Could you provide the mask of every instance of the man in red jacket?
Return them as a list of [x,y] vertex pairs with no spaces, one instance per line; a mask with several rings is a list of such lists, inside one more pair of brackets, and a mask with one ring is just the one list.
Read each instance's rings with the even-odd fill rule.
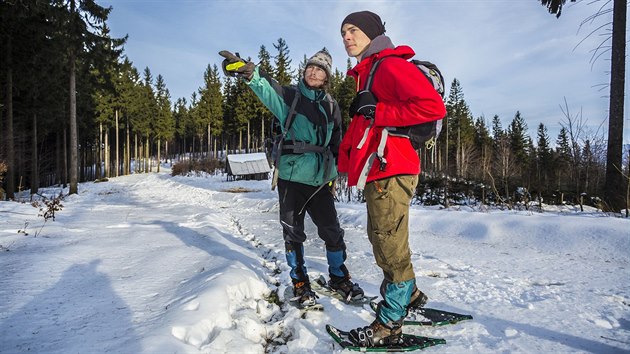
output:
[[[420,160],[408,137],[389,134],[390,127],[402,127],[437,120],[446,114],[444,101],[416,66],[407,61],[416,54],[409,46],[395,46],[385,34],[384,25],[377,14],[367,11],[350,13],[342,22],[341,33],[347,54],[358,59],[358,64],[348,72],[357,82],[357,94],[350,107],[351,122],[340,146],[338,161],[338,171],[348,175],[348,184],[364,190],[368,215],[367,231],[378,266],[383,270],[384,278],[380,289],[383,298],[378,307],[376,320],[368,326],[352,330],[351,334],[357,345],[367,347],[393,345],[401,340],[401,326],[409,308],[423,306],[428,299],[416,286],[408,240],[409,208],[411,200],[415,193],[420,171]],[[382,60],[373,76],[370,91],[366,90],[366,81],[373,64],[378,60]]]

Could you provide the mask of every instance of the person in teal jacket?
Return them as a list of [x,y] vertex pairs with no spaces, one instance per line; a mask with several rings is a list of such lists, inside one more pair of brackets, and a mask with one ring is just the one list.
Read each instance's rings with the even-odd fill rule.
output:
[[346,264],[346,248],[343,229],[340,227],[330,183],[337,177],[336,160],[341,139],[341,114],[337,103],[326,91],[331,76],[332,58],[325,49],[318,52],[308,60],[297,86],[282,86],[253,63],[247,62],[226,50],[218,53],[225,58],[222,65],[227,75],[243,78],[261,101],[275,116],[282,130],[282,141],[276,166],[280,211],[280,222],[282,226],[286,255],[295,297],[302,306],[311,306],[317,303],[317,297],[312,290],[304,259],[303,243],[306,239],[304,228],[305,212],[309,214],[318,231],[319,237],[325,242],[329,276],[328,285],[339,293],[349,302],[363,298],[364,293],[358,284],[352,282]]

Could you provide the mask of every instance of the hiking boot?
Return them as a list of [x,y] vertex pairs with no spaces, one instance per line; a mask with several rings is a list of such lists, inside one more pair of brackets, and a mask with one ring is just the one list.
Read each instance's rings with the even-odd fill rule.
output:
[[408,310],[414,309],[421,308],[425,306],[428,300],[428,297],[421,291],[416,287],[413,293],[412,293],[409,305],[407,307]]
[[297,302],[303,307],[317,305],[317,296],[313,290],[312,290],[309,282],[296,282],[293,287],[293,293]]
[[400,322],[388,322],[388,324],[383,324],[377,318],[368,326],[354,329],[349,332],[349,337],[354,343],[356,345],[360,347],[378,347],[394,345],[402,343],[402,327]]
[[335,291],[341,295],[345,302],[350,302],[356,300],[362,299],[364,296],[364,292],[357,283],[351,282],[349,276],[345,277],[341,277],[331,276],[331,278],[328,282],[328,286]]

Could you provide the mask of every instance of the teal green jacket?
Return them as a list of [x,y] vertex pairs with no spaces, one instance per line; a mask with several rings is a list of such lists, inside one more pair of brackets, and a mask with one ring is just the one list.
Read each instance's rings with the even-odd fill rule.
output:
[[[283,143],[285,147],[279,159],[278,170],[280,179],[301,183],[313,186],[320,186],[337,177],[336,161],[342,136],[340,111],[336,101],[323,90],[310,89],[301,79],[297,86],[281,86],[267,74],[257,67],[248,85],[263,103],[273,114],[279,122],[284,133],[286,119],[295,95],[301,93],[295,108],[296,114]],[[317,152],[309,151],[297,153],[286,148],[295,142],[318,146],[322,151]]]

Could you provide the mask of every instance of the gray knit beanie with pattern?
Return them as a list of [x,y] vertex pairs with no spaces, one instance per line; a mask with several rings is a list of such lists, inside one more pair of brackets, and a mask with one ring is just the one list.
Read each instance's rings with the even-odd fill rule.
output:
[[332,76],[332,58],[328,51],[324,48],[316,53],[308,60],[304,69],[305,70],[309,65],[313,65],[317,66],[321,68],[326,72],[327,76],[327,80],[330,80]]

